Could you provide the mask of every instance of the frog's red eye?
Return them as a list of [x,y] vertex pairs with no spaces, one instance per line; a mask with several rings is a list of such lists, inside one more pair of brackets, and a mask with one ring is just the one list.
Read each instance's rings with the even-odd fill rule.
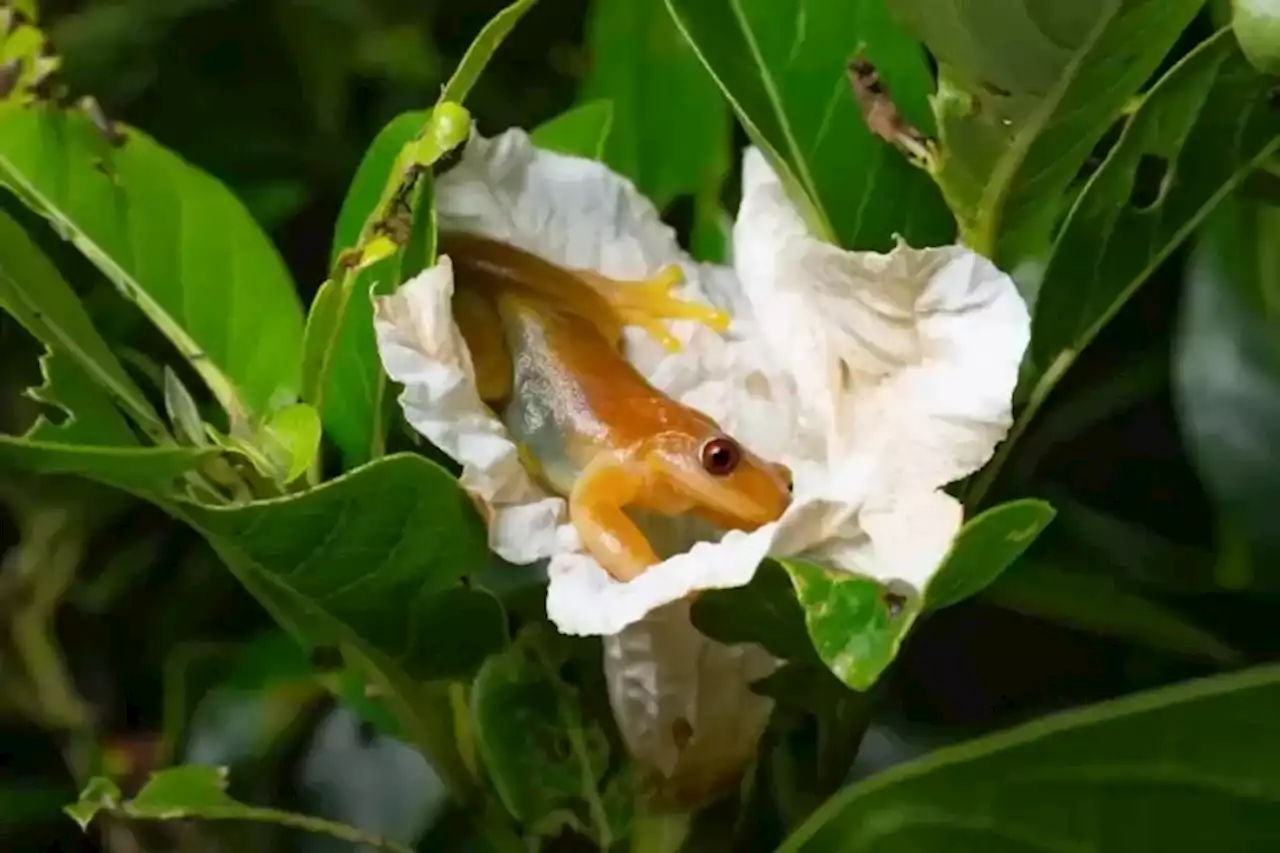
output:
[[716,476],[727,476],[735,470],[741,459],[742,453],[738,444],[731,439],[724,437],[719,437],[708,440],[703,446],[701,453],[701,462],[704,469],[709,473]]

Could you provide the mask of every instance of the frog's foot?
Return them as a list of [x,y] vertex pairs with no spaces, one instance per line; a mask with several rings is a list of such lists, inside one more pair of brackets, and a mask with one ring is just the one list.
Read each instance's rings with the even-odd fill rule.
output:
[[727,314],[712,307],[677,296],[672,291],[684,282],[680,266],[670,264],[649,278],[633,281],[616,280],[593,272],[580,273],[608,300],[623,323],[642,328],[671,352],[679,351],[682,345],[671,333],[664,321],[676,319],[695,320],[718,332],[724,332],[729,326],[730,318]]

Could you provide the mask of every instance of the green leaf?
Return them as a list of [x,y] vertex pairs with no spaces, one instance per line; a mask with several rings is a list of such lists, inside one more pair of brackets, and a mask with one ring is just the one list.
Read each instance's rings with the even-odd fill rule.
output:
[[1062,209],[1066,191],[1095,146],[1129,100],[1146,81],[1203,4],[1203,0],[1080,0],[1069,5],[1053,0],[997,0],[978,4],[957,0],[903,0],[892,5],[896,14],[925,43],[944,69],[934,107],[942,147],[933,172],[958,220],[964,243],[1009,271],[1025,260],[1041,259],[1048,248],[1052,229]]
[[328,835],[353,844],[362,844],[397,853],[407,853],[409,848],[388,839],[369,836],[352,827],[315,817],[239,803],[227,794],[228,776],[226,768],[195,765],[185,765],[169,768],[153,774],[132,800],[125,800],[116,783],[102,777],[93,777],[82,792],[78,802],[63,810],[84,829],[102,811],[126,818],[140,820],[171,820],[188,819],[252,821],[277,824],[309,832]]
[[223,406],[233,415],[242,413],[242,403],[258,413],[298,393],[302,319],[294,285],[278,253],[241,203],[220,183],[134,129],[125,128],[126,141],[119,147],[111,146],[86,115],[39,106],[27,108],[0,105],[0,184],[5,184],[83,252],[128,298],[132,299],[195,367]]
[[[308,318],[304,348],[304,398],[321,411],[322,420],[350,467],[381,454],[385,436],[381,418],[385,378],[377,352],[370,293],[390,293],[406,278],[421,270],[406,268],[406,262],[434,262],[434,212],[418,192],[411,199],[411,232],[421,238],[422,220],[426,216],[427,252],[408,253],[405,246],[394,242],[386,255],[341,274],[341,278],[326,281],[317,294]],[[411,166],[428,166],[464,140],[470,116],[455,104],[441,104],[432,112],[402,114],[386,126],[368,149],[342,207],[336,229],[332,258],[336,270],[343,251],[362,251],[374,236],[374,227]],[[430,179],[426,173],[417,178],[419,188]]]
[[532,143],[544,150],[568,155],[600,160],[604,159],[605,146],[612,128],[614,109],[612,102],[607,100],[599,100],[579,105],[541,124],[530,133]]
[[[948,244],[954,231],[952,219],[932,181],[888,143],[873,135],[862,119],[846,78],[846,65],[863,45],[904,117],[925,133],[933,130],[926,99],[932,85],[925,57],[918,45],[889,18],[884,0],[665,0],[676,21],[729,100],[754,143],[763,149],[817,236],[853,249],[889,250],[896,231],[916,246]],[[679,139],[677,128],[662,129]]]
[[606,99],[613,104],[613,131],[609,136],[603,159],[613,169],[629,178],[661,210],[678,196],[693,194],[709,180],[718,186],[729,169],[731,127],[729,110],[715,83],[675,25],[662,0],[641,0],[621,3],[610,0],[594,0],[588,22],[588,48],[591,58],[590,71],[583,83],[583,99]]
[[579,827],[577,811],[584,811],[601,848],[606,850],[613,839],[601,794],[603,778],[609,764],[609,742],[599,724],[585,715],[579,691],[564,681],[559,671],[570,660],[565,639],[554,634],[547,626],[534,623],[502,654],[491,657],[476,676],[471,695],[471,718],[478,750],[493,786],[507,810],[536,834],[564,823]]
[[1222,30],[1189,53],[1146,94],[1111,152],[1077,199],[1054,245],[1053,254],[1041,280],[1033,318],[1030,359],[1040,373],[1026,405],[997,456],[972,483],[965,502],[976,507],[1022,432],[1077,357],[1145,280],[1195,228],[1211,210],[1251,173],[1255,166],[1280,149],[1280,113],[1268,105],[1272,81],[1251,70],[1228,30]]
[[167,416],[184,442],[192,445],[201,446],[208,443],[205,424],[199,411],[199,407],[189,391],[170,367],[165,365],[162,372],[163,399]]
[[1047,502],[1025,498],[990,508],[966,523],[957,537],[945,562],[929,582],[925,591],[925,605],[927,609],[936,610],[956,604],[976,594],[987,587],[1018,559],[1055,517],[1055,510]]
[[[54,396],[74,385],[85,389],[76,400],[64,399],[68,411],[87,428],[75,438],[62,427],[63,440],[79,443],[137,444],[110,401],[115,399],[155,441],[168,437],[163,423],[99,334],[74,292],[17,223],[0,211],[0,306],[50,350],[43,366]],[[90,388],[95,385],[105,394],[96,393]]]
[[781,853],[830,851],[896,853],[901,851],[1130,850],[1194,850],[1202,839],[1226,850],[1266,849],[1280,832],[1280,770],[1273,758],[1276,739],[1272,710],[1280,700],[1280,666],[1266,666],[1156,690],[1039,720],[1018,728],[931,753],[925,758],[889,769],[834,796],[779,848]]
[[181,512],[204,535],[238,579],[284,628],[309,647],[336,647],[379,690],[408,733],[456,789],[465,774],[449,754],[453,735],[439,732],[449,724],[448,704],[438,685],[423,685],[427,680],[470,677],[483,659],[505,643],[505,617],[497,600],[484,591],[459,586],[460,580],[486,566],[490,559],[484,527],[468,497],[447,472],[419,456],[389,456],[312,489],[289,497],[230,507],[181,507]]
[[804,613],[797,602],[790,576],[775,560],[766,560],[757,570],[751,581],[746,586],[701,591],[691,607],[691,618],[696,628],[707,636],[726,644],[757,643],[779,659],[790,661],[818,661],[805,624]]
[[1231,0],[1232,19],[1231,24],[1242,51],[1252,65],[1260,71],[1272,75],[1280,74],[1280,7],[1272,0]]
[[316,458],[319,451],[321,436],[321,425],[318,413],[311,407],[301,402],[276,411],[264,425],[264,430],[279,446],[287,462],[283,483],[291,483],[303,475]]
[[1267,568],[1280,551],[1280,538],[1274,525],[1276,501],[1280,499],[1280,225],[1280,208],[1249,203],[1238,197],[1224,203],[1209,220],[1188,266],[1174,352],[1174,401],[1190,457],[1225,522],[1239,532],[1264,576],[1245,580],[1275,588],[1280,576]]
[[[1071,358],[1089,343],[1147,277],[1224,197],[1259,163],[1280,148],[1280,113],[1268,105],[1274,81],[1252,71],[1227,30],[1202,43],[1174,67],[1149,93],[1132,117],[1112,152],[1087,185],[1064,226],[1043,280],[1033,323],[1032,354],[1041,368],[1061,357]],[[1157,172],[1158,188],[1136,183],[1150,170]]]
[[445,101],[462,104],[495,52],[518,22],[537,0],[517,0],[493,17],[481,31],[469,47],[454,73],[444,87],[440,99],[441,103]]
[[1060,567],[1053,561],[1040,557],[1026,560],[1013,570],[1004,574],[985,591],[984,598],[989,602],[1013,611],[1067,625],[1084,631],[1117,638],[1158,650],[1225,663],[1239,662],[1240,654],[1224,642],[1168,607],[1126,589],[1112,577]]
[[145,498],[171,498],[177,491],[176,482],[185,475],[198,470],[204,463],[217,455],[217,451],[172,445],[161,447],[123,447],[91,446],[0,436],[0,468],[7,466],[41,474],[71,474],[116,487]]
[[867,690],[895,658],[902,640],[921,610],[920,596],[908,596],[889,590],[876,580],[797,560],[785,560],[781,564],[790,576],[797,599],[804,611],[805,623],[811,641],[820,658],[843,683],[857,690]]

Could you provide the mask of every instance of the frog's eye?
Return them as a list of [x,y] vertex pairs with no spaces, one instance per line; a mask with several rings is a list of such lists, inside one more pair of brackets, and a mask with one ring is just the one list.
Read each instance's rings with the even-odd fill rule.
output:
[[738,444],[728,437],[719,437],[708,440],[703,446],[701,453],[701,463],[704,470],[715,476],[726,476],[732,473],[740,463],[742,452]]

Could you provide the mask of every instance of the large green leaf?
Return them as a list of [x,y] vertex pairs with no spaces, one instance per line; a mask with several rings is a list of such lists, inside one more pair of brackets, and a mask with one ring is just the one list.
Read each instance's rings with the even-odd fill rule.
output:
[[[908,163],[893,146],[872,134],[860,115],[846,76],[846,65],[863,45],[905,118],[926,132],[933,130],[926,99],[933,86],[922,50],[890,19],[883,0],[665,0],[677,23],[722,89],[754,142],[764,150],[817,235],[848,248],[888,251],[896,231],[917,247],[951,242],[953,221],[927,174]],[[679,126],[661,129],[680,138]]]
[[83,252],[128,298],[134,300],[200,373],[225,407],[234,413],[246,406],[257,413],[295,395],[299,388],[302,318],[294,287],[281,257],[241,203],[220,183],[134,129],[124,129],[126,142],[113,148],[85,114],[41,106],[0,106],[0,180]]
[[613,122],[614,108],[609,100],[599,100],[581,104],[541,124],[530,133],[530,139],[537,146],[545,150],[568,155],[600,160],[604,158],[605,146],[610,136]]
[[101,390],[80,395],[97,398],[92,404],[101,417],[91,417],[90,410],[70,399],[63,400],[77,427],[85,427],[73,437],[64,426],[61,432],[63,440],[75,443],[137,444],[132,435],[120,421],[111,400],[117,401],[154,440],[163,441],[167,436],[166,428],[139,388],[127,374],[97,330],[75,294],[55,268],[16,222],[0,211],[0,305],[50,350],[43,362],[51,391],[65,393],[73,385]]
[[1113,577],[1084,570],[1075,570],[1073,565],[1052,556],[1027,559],[995,581],[984,593],[984,600],[1019,613],[1048,620],[1088,632],[1116,638],[1161,651],[1225,663],[1239,663],[1240,654],[1212,633],[1198,626],[1172,608],[1127,589]]
[[1272,713],[1280,699],[1280,667],[1268,666],[1167,688],[1039,720],[1007,732],[934,752],[925,758],[887,770],[834,796],[782,845],[781,851],[906,853],[937,850],[990,853],[1020,851],[1116,851],[1209,849],[1243,851],[1268,849],[1280,835],[1280,767],[1274,759],[1280,738]]
[[[145,497],[162,499],[173,495],[176,481],[184,475],[197,470],[216,455],[216,451],[171,445],[159,447],[90,446],[46,440],[0,436],[0,469],[7,466],[42,474],[70,474],[85,477]],[[50,434],[59,437],[56,431]]]
[[636,0],[632,2],[594,1],[588,23],[588,37],[591,65],[581,93],[584,99],[606,99],[613,103],[613,131],[608,138],[603,159],[611,168],[628,177],[661,210],[678,196],[694,194],[706,181],[720,182],[729,167],[730,111],[712,78],[675,25],[662,0]]
[[1175,343],[1174,397],[1187,447],[1205,486],[1215,500],[1227,526],[1236,529],[1259,558],[1249,580],[1272,588],[1280,582],[1280,573],[1266,569],[1280,553],[1280,535],[1274,522],[1280,494],[1280,208],[1251,204],[1238,197],[1227,202],[1212,217],[1187,269],[1186,292]]
[[1140,88],[1202,5],[1204,0],[1078,0],[1070,4],[1054,0],[993,0],[976,3],[959,0],[903,0],[891,4],[896,14],[924,41],[945,71],[934,104],[942,147],[934,173],[959,221],[964,241],[978,253],[993,258],[1003,269],[1012,269],[1022,260],[1043,256],[1067,189],[1095,145]]
[[505,643],[505,618],[497,600],[485,592],[459,584],[466,576],[486,566],[490,559],[484,527],[471,502],[448,473],[419,456],[388,456],[308,491],[284,498],[231,507],[180,507],[180,511],[203,534],[241,582],[285,628],[310,647],[338,647],[378,689],[405,728],[407,736],[423,749],[452,784],[459,784],[459,773],[438,727],[449,725],[448,712],[438,717],[439,690],[423,681],[469,676],[485,656]]
[[[1154,87],[1130,120],[1114,149],[1088,184],[1065,225],[1044,276],[1033,324],[1032,353],[1038,366],[1045,367],[1063,356],[1072,357],[1092,339],[1143,281],[1221,200],[1260,162],[1280,148],[1280,113],[1269,104],[1274,81],[1255,72],[1245,61],[1229,30],[1223,30],[1191,52]],[[1156,190],[1138,184],[1139,175],[1154,171],[1162,178]]]
[[1151,89],[1129,120],[1118,142],[1077,199],[1054,245],[1053,254],[1039,286],[1032,327],[1031,358],[1040,375],[1008,441],[971,487],[965,499],[971,507],[982,499],[1016,439],[1078,355],[1146,279],[1194,229],[1212,209],[1251,173],[1255,166],[1280,149],[1280,113],[1270,106],[1271,79],[1257,74],[1242,56],[1229,30],[1222,30],[1189,53]]
[[95,777],[89,781],[77,802],[63,810],[84,829],[102,811],[121,818],[137,820],[177,820],[188,819],[250,821],[278,824],[309,832],[327,835],[351,843],[397,853],[409,853],[410,848],[392,840],[371,836],[352,827],[317,817],[241,803],[227,794],[228,776],[226,768],[198,765],[184,765],[164,769],[153,774],[132,799],[126,800],[118,786],[106,777]]

